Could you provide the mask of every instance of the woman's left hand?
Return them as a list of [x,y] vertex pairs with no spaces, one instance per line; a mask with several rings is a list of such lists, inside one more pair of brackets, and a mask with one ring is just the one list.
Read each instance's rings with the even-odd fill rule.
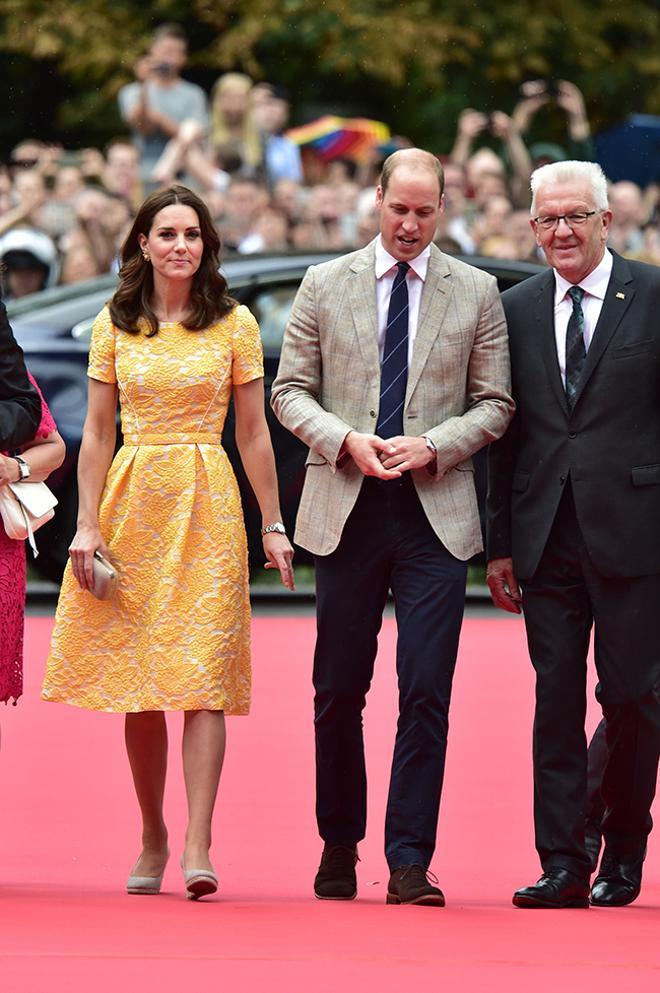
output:
[[20,478],[20,471],[16,459],[0,454],[0,486],[4,486],[11,482],[17,482]]
[[279,569],[283,585],[293,591],[295,587],[293,567],[292,563],[294,551],[288,539],[285,535],[276,532],[272,532],[263,536],[263,545],[268,562],[264,564],[265,569]]

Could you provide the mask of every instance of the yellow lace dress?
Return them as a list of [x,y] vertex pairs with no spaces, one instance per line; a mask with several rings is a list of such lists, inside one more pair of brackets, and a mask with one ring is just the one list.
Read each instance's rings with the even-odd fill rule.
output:
[[250,702],[250,625],[247,549],[240,498],[235,476],[220,441],[233,384],[243,384],[263,376],[262,348],[257,323],[247,307],[240,306],[204,331],[187,331],[180,323],[163,324],[155,336],[128,333],[114,328],[106,307],[97,318],[93,329],[88,372],[90,378],[118,385],[124,443],[112,462],[100,505],[100,526],[119,576],[119,590],[113,601],[98,601],[90,592],[80,590],[68,565],[60,594],[42,698],[100,711],[127,712],[206,709],[246,715]]

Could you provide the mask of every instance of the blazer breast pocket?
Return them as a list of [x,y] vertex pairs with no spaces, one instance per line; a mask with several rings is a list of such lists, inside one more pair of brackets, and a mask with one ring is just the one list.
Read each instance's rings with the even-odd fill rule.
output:
[[645,466],[633,467],[631,470],[631,479],[634,486],[660,485],[660,464],[652,464]]
[[629,342],[615,346],[612,351],[612,355],[613,359],[622,359],[632,357],[641,354],[646,354],[653,351],[655,344],[654,339],[648,338]]

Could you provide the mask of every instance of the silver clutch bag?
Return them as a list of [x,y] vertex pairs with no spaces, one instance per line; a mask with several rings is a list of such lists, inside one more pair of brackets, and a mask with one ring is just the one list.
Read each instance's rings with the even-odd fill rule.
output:
[[96,598],[100,600],[109,600],[113,598],[116,593],[118,584],[118,576],[117,572],[109,561],[100,554],[97,550],[94,554],[93,565],[93,571],[94,587],[91,591]]

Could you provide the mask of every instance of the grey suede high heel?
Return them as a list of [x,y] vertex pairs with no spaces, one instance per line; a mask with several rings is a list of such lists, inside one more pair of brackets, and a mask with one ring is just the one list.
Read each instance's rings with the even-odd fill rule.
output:
[[191,900],[197,900],[202,897],[210,895],[216,892],[218,888],[218,878],[216,874],[213,870],[203,869],[186,869],[184,865],[182,856],[180,863],[183,873],[185,886],[187,894],[187,898]]
[[143,876],[133,874],[129,875],[126,886],[128,894],[135,895],[156,895],[160,893],[164,873],[167,863],[167,859],[159,876]]

